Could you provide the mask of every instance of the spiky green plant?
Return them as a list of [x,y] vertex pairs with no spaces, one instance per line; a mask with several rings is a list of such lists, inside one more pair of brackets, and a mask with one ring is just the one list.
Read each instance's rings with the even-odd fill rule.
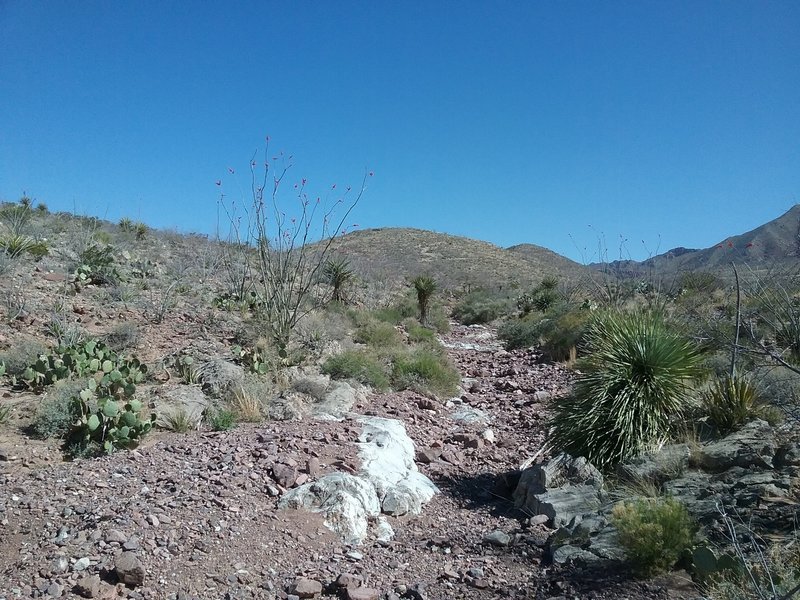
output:
[[428,312],[430,301],[437,288],[435,280],[429,276],[421,276],[416,277],[412,280],[412,284],[416,291],[420,323],[424,325],[427,323]]
[[766,404],[762,399],[756,387],[748,377],[737,374],[732,378],[729,376],[716,380],[711,387],[703,396],[703,409],[719,433],[724,435],[738,428],[754,418],[762,418],[773,423],[780,420],[779,411],[776,407]]
[[571,395],[556,403],[552,420],[552,444],[576,456],[584,456],[599,468],[607,470],[617,463],[651,448],[668,438],[672,426],[681,416],[689,401],[688,384],[699,372],[699,351],[695,345],[671,328],[660,312],[639,311],[631,313],[611,312],[594,318],[585,336],[589,353],[579,364],[579,375]]
[[354,273],[350,267],[349,261],[344,258],[336,258],[326,261],[323,266],[322,273],[324,279],[332,288],[332,301],[337,302],[343,302],[344,298],[343,294],[345,286],[354,278]]

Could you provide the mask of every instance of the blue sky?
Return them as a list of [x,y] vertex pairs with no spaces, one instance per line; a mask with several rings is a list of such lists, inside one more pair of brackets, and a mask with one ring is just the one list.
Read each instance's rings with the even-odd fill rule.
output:
[[800,3],[795,1],[475,2],[471,1],[365,2],[54,1],[0,0],[0,199],[17,200],[23,191],[52,208],[117,219],[124,216],[181,231],[214,232],[220,189],[234,199],[245,184],[249,159],[269,134],[272,153],[293,154],[292,180],[307,179],[310,193],[325,196],[332,185],[358,185],[366,168],[376,173],[352,220],[362,227],[411,226],[487,240],[502,246],[530,241],[581,261],[597,259],[598,238],[605,238],[610,259],[617,258],[620,235],[628,240],[626,253],[636,259],[677,246],[705,247],[779,216],[800,199]]

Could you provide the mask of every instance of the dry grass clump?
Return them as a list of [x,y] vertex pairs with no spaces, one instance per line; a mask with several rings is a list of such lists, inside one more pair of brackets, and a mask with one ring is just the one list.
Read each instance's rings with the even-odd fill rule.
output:
[[273,387],[261,377],[257,375],[248,375],[243,384],[234,388],[229,398],[228,403],[237,421],[255,423],[263,421],[266,415],[265,408],[267,402],[275,395]]

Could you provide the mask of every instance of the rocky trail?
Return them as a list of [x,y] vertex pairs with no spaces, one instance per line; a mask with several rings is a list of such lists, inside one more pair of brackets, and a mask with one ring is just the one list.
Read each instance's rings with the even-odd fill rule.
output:
[[[138,449],[101,458],[44,464],[31,458],[36,446],[0,444],[0,599],[64,597],[161,599],[338,598],[350,599],[637,598],[686,598],[680,578],[646,583],[629,582],[624,573],[582,573],[542,564],[543,547],[551,532],[541,518],[519,513],[510,500],[522,463],[542,452],[547,400],[566,391],[570,373],[559,365],[539,363],[533,351],[505,352],[489,328],[456,326],[442,339],[463,375],[463,394],[444,403],[411,392],[371,395],[356,403],[344,420],[303,420],[244,424],[228,432],[155,433]],[[361,505],[370,506],[362,531],[336,521],[350,516],[350,478],[370,469],[363,454],[371,448],[391,462],[395,448],[384,443],[392,422],[401,421],[415,449],[408,480],[424,485],[426,475],[439,491],[431,497],[404,496],[360,499]],[[294,508],[306,502],[297,490],[318,492],[323,480],[341,483],[324,501],[346,503],[340,516]],[[363,542],[343,541],[342,528]],[[410,504],[427,502],[418,515]],[[342,525],[334,534],[325,522]]]

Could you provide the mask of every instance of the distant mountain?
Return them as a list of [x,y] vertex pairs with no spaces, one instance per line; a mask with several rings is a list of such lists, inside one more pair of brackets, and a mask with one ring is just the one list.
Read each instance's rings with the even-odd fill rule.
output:
[[473,287],[496,288],[516,285],[523,287],[538,283],[546,274],[568,279],[586,273],[585,267],[545,248],[529,244],[524,244],[504,249],[487,242],[457,236],[410,228],[378,228],[352,232],[337,239],[335,252],[347,258],[360,275],[394,282],[406,280],[420,274],[431,275],[442,287],[455,288]]
[[664,274],[694,270],[722,271],[733,262],[737,264],[746,264],[756,269],[777,266],[789,266],[800,262],[800,204],[797,204],[780,217],[745,233],[726,238],[709,248],[696,250],[679,247],[641,262],[631,261],[615,261],[606,265],[592,265],[593,268],[611,267],[622,274],[634,276],[649,272]]

